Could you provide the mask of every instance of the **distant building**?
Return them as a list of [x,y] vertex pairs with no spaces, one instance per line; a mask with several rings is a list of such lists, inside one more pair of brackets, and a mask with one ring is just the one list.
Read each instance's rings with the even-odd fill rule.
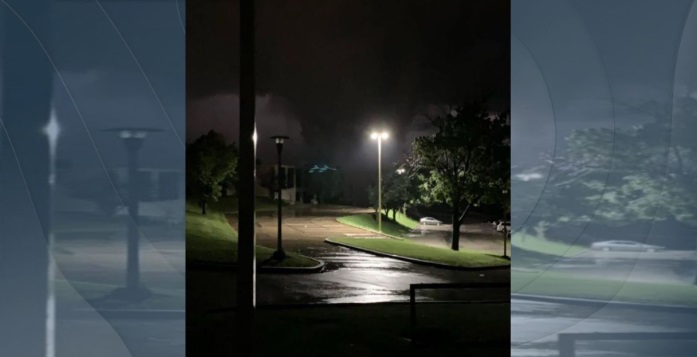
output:
[[[266,197],[274,199],[277,199],[278,184],[277,179],[278,165],[273,165],[271,166],[262,166],[257,169],[257,180],[259,184],[257,187],[257,196]],[[298,199],[297,194],[297,178],[295,166],[287,165],[281,165],[281,199],[286,202],[292,205],[296,203]]]

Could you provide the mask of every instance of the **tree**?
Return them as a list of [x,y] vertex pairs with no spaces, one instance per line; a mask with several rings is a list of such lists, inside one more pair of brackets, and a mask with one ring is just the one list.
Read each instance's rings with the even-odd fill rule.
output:
[[497,203],[501,198],[501,192],[510,190],[508,183],[510,179],[510,118],[507,112],[496,113],[490,112],[484,102],[470,102],[453,108],[440,115],[428,118],[435,129],[435,134],[416,138],[413,144],[413,157],[409,160],[414,174],[418,175],[421,182],[421,201],[426,204],[445,203],[450,207],[452,215],[452,250],[459,250],[460,227],[471,207],[483,203]]
[[206,214],[206,208],[209,201],[217,201],[221,195],[223,189],[222,184],[227,181],[235,181],[237,163],[238,159],[237,150],[234,144],[228,145],[221,134],[211,130],[211,131],[187,145],[186,161],[187,169],[187,181],[191,187],[190,195],[197,199],[201,207],[202,214]]
[[628,128],[575,130],[567,139],[567,147],[563,155],[555,158],[544,198],[536,210],[540,220],[537,224],[548,231],[553,231],[551,238],[573,244],[586,232],[585,228],[591,223],[604,229],[609,236],[626,235],[637,227],[653,227],[645,233],[636,232],[638,239],[645,239],[662,224],[670,230],[670,236],[666,240],[675,239],[669,245],[688,247],[694,245],[694,235],[682,233],[697,228],[697,191],[693,190],[697,182],[697,146],[689,134],[695,131],[695,119],[697,115],[697,101],[691,97],[677,98],[674,105],[661,105],[655,102],[629,108],[653,116],[654,121]]
[[393,215],[392,219],[396,221],[396,213],[405,209],[411,199],[409,188],[411,178],[403,173],[399,173],[395,170],[384,175],[383,190],[383,208],[385,209],[385,213],[389,216],[389,212],[391,209]]

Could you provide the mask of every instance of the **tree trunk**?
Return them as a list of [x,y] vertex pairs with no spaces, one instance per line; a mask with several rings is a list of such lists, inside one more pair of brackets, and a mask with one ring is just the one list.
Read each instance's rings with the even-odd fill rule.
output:
[[396,209],[391,210],[393,211],[393,221],[397,222],[396,221],[396,211],[397,213]]
[[207,214],[207,202],[205,199],[201,201],[202,216]]
[[452,250],[458,251],[459,247],[460,229],[461,223],[459,215],[459,208],[454,206],[452,213],[452,231],[451,246]]
[[507,247],[508,233],[507,229],[504,228],[503,232],[504,240],[504,252],[503,256],[506,257],[507,255]]

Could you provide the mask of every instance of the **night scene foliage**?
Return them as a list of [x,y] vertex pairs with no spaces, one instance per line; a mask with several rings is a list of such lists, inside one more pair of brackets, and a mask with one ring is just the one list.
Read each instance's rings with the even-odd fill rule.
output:
[[445,203],[450,207],[452,215],[452,250],[459,250],[460,227],[471,207],[484,203],[494,203],[507,205],[510,188],[510,115],[506,112],[492,112],[484,102],[470,102],[446,109],[442,114],[428,118],[435,130],[433,135],[418,137],[413,141],[413,153],[409,160],[410,174],[416,176],[420,182],[420,202],[427,205]]
[[234,144],[227,144],[224,137],[218,132],[212,130],[187,145],[186,155],[187,175],[187,188],[190,188],[189,198],[198,200],[203,214],[206,214],[206,208],[208,203],[219,199],[223,191],[223,184],[227,182],[234,182],[235,178],[238,159],[238,153]]

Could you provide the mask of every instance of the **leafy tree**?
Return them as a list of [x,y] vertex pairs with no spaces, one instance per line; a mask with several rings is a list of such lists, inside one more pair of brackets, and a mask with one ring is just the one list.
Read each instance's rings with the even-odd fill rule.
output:
[[225,182],[235,181],[238,156],[236,147],[234,145],[228,145],[223,136],[219,133],[212,130],[211,131],[187,145],[186,161],[187,169],[187,181],[191,188],[190,194],[193,198],[198,199],[202,210],[202,214],[206,214],[206,208],[209,201],[217,201],[221,195],[223,189],[222,184]]
[[483,102],[470,102],[453,108],[440,115],[428,118],[435,129],[435,134],[416,138],[413,144],[413,155],[410,159],[411,170],[421,181],[421,201],[426,204],[445,203],[450,207],[452,214],[452,250],[459,250],[460,227],[471,207],[483,203],[500,203],[502,191],[509,191],[510,171],[510,118],[508,113],[492,113]]
[[[413,176],[409,175],[406,171],[401,172],[397,172],[397,168],[403,165],[397,164],[394,165],[395,169],[384,173],[382,179],[382,208],[385,214],[388,218],[391,210],[392,216],[392,220],[396,220],[396,213],[404,210],[418,198],[418,188]],[[369,202],[371,206],[377,214],[378,199],[377,198],[377,185],[370,185],[367,190]]]
[[[694,132],[697,114],[697,101],[690,97],[677,98],[674,107],[653,102],[629,109],[653,116],[654,121],[629,128],[597,129],[577,130],[567,138],[567,148],[563,156],[554,158],[554,164],[544,198],[539,209],[541,218],[537,225],[547,231],[552,231],[551,238],[573,243],[591,222],[608,230],[624,230],[643,225],[649,227],[661,222],[669,222],[671,228],[693,230],[697,225],[697,192],[694,188],[697,184],[697,145],[689,135]],[[689,245],[684,239],[695,239],[691,234],[684,238],[677,237],[674,244]],[[572,234],[562,234],[570,230]]]

